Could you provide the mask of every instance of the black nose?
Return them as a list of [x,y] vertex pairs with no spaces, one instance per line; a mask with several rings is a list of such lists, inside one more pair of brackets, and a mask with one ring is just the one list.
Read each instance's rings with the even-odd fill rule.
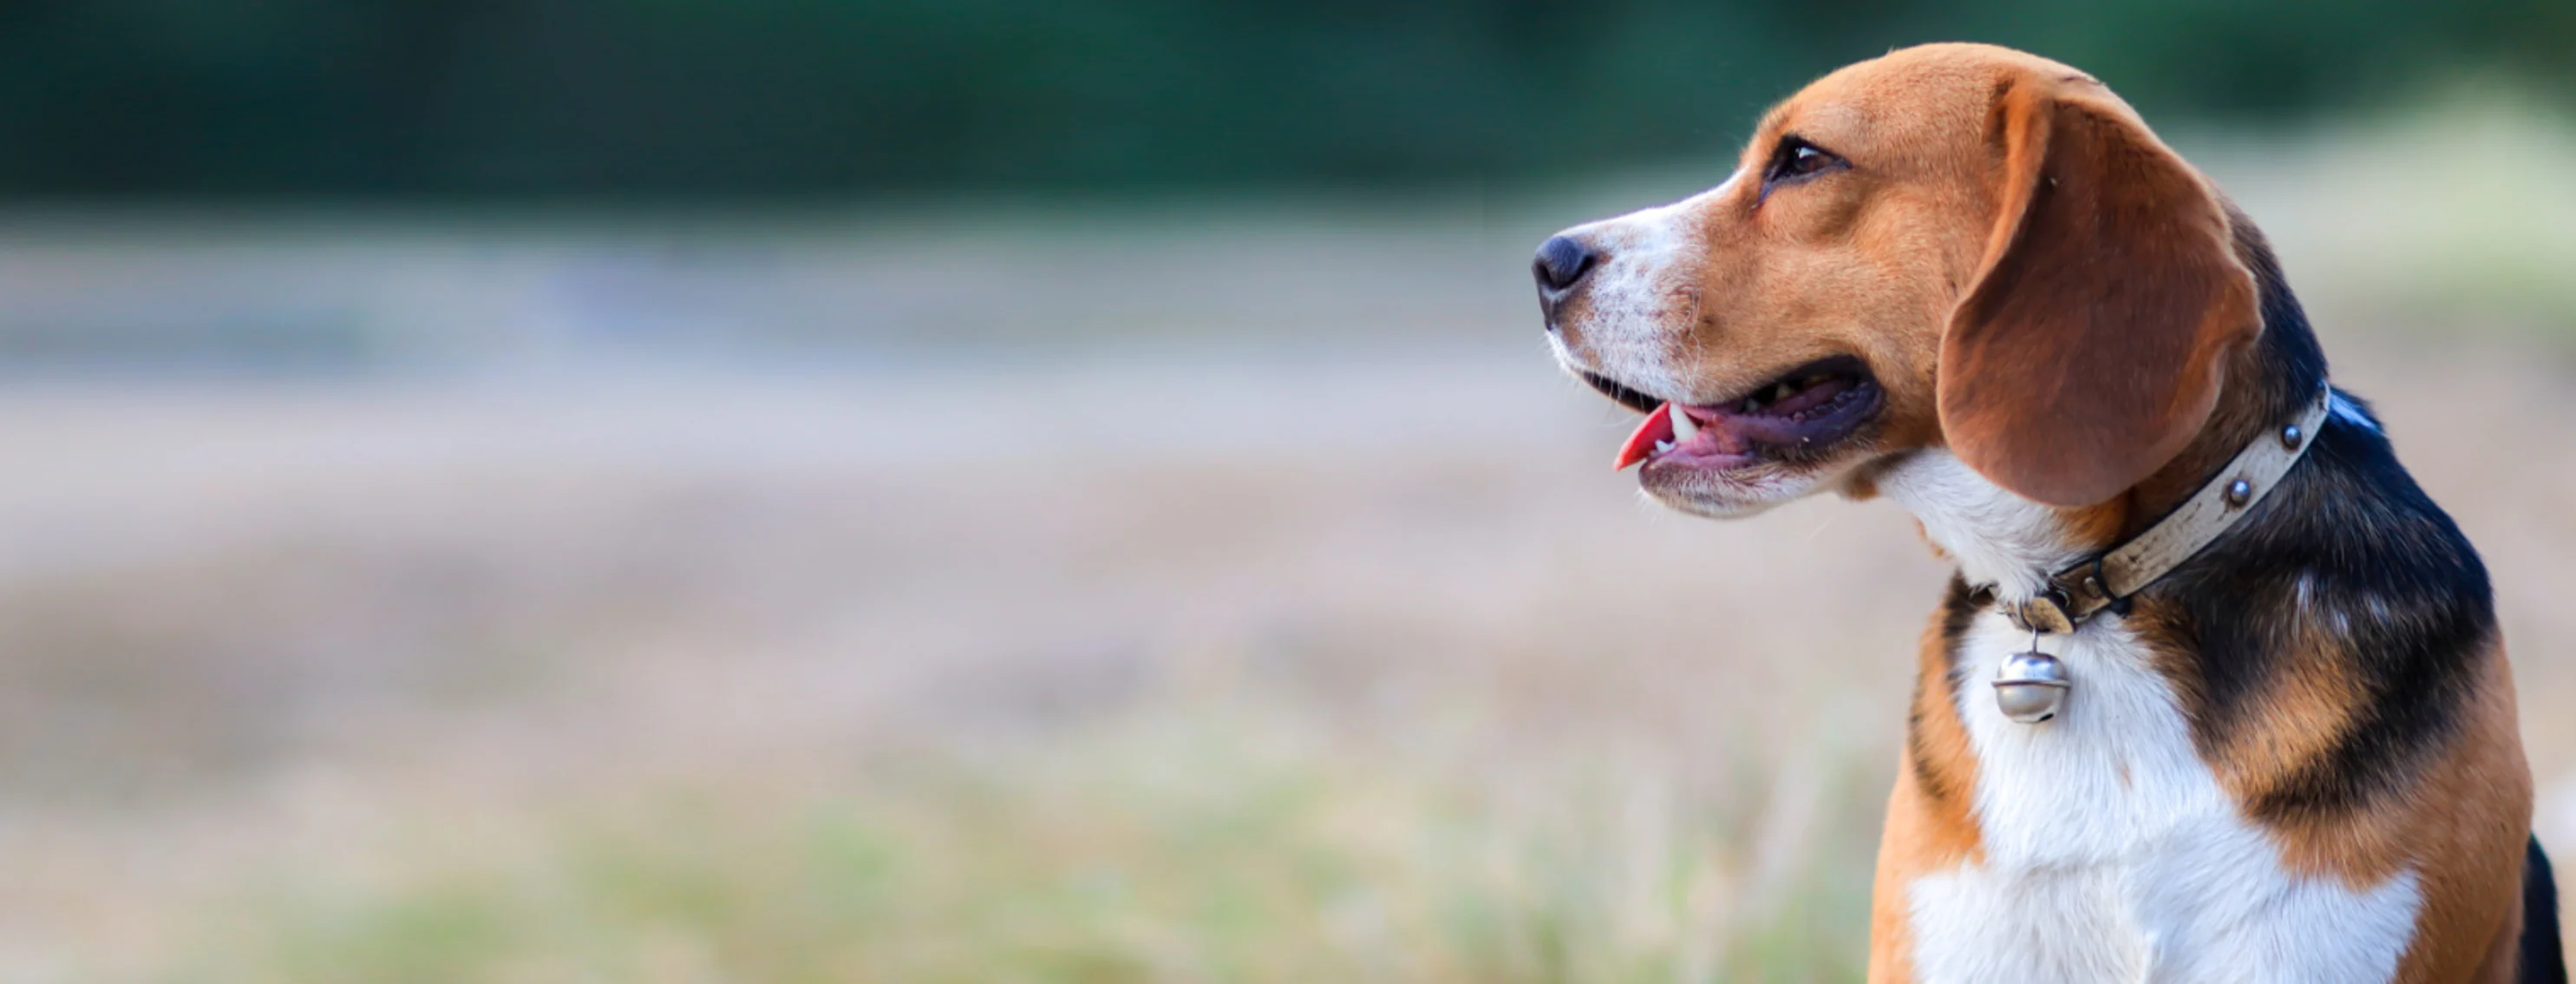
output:
[[1550,238],[1540,245],[1533,264],[1533,273],[1543,295],[1558,295],[1570,290],[1598,264],[1599,254],[1571,237],[1559,235]]

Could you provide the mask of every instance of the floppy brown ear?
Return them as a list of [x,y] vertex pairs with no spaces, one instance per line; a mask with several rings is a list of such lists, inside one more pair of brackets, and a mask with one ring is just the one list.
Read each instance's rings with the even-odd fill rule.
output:
[[2049,83],[2034,80],[2014,85],[1997,103],[1995,126],[2005,148],[2001,208],[1976,279],[1952,316],[1941,345],[1937,390],[1939,418],[1953,454],[1991,481],[2028,498],[2055,505],[2090,505],[2116,496],[2168,463],[2208,419],[2218,394],[2226,355],[2260,331],[2253,276],[2233,254],[2230,221],[2214,190],[2115,99],[2083,88],[2090,80]]

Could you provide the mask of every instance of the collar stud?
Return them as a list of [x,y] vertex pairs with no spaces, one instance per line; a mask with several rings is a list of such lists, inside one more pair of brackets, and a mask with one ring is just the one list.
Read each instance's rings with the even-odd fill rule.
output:
[[[2028,598],[2001,606],[2004,616],[2016,626],[2033,633],[2032,650],[2010,656],[1992,681],[1999,707],[2008,719],[2030,725],[2058,715],[2072,681],[2066,665],[2039,649],[2040,636],[2070,633],[2101,610],[2126,613],[2128,600],[2203,549],[2245,514],[2245,510],[2278,485],[2313,443],[2309,439],[2326,420],[2331,406],[2331,388],[2321,387],[2298,421],[2277,430],[2278,447],[2256,438],[2218,473],[2235,477],[2204,485],[2171,513],[2125,543],[2041,579],[2041,589]],[[1995,588],[1981,585],[1973,596],[1981,606],[1995,597]]]

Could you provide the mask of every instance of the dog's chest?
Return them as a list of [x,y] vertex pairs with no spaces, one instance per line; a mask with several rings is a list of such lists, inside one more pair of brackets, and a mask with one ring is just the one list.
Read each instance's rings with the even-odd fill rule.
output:
[[2003,719],[1986,684],[2005,655],[2028,647],[2030,637],[1989,612],[1964,637],[1958,707],[1976,757],[1974,806],[1982,850],[1955,869],[1917,878],[1907,889],[1916,978],[1923,982],[2260,981],[2370,982],[2390,980],[2411,936],[2420,891],[2411,873],[2361,891],[2288,872],[2267,832],[2245,820],[2196,752],[2175,694],[2134,638],[2108,617],[2055,647],[2076,683],[2060,716],[2035,726]]

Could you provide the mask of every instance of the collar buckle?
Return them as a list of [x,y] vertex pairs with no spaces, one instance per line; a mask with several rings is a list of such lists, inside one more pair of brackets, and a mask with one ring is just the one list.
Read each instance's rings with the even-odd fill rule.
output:
[[2013,619],[2019,626],[2040,634],[2060,634],[2073,632],[2079,619],[2078,611],[2067,591],[2056,583],[2052,583],[2020,604]]
[[2005,614],[2020,628],[2044,634],[2067,633],[2104,609],[2125,612],[2128,599],[2205,548],[2278,484],[2314,444],[2331,410],[2332,390],[2322,386],[2296,421],[2272,433],[2277,441],[2257,438],[2193,495],[2147,529],[2121,544],[2047,576],[2038,594],[2005,609]]

